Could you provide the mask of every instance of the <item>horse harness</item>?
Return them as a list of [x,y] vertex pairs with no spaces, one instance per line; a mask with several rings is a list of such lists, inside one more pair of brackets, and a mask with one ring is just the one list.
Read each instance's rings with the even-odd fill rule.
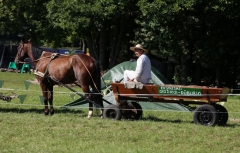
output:
[[[44,73],[39,71],[36,67],[36,71],[35,69],[34,73],[36,75],[47,79],[50,84],[51,84],[51,83],[50,79],[60,84],[62,84],[61,82],[54,78],[49,75],[49,71],[48,70],[49,66],[52,61],[53,60],[59,56],[61,54],[57,53],[53,53],[51,56],[46,69]],[[100,93],[101,93],[98,89],[93,79],[91,74],[86,66],[82,60],[80,58],[80,60],[88,72],[92,80],[95,87],[98,91]],[[75,82],[73,83],[80,87],[81,86],[77,83]]]
[[59,56],[61,54],[57,53],[53,53],[51,56],[46,69],[44,73],[39,71],[36,67],[36,69],[34,73],[34,74],[44,78],[49,78],[49,74],[48,69],[51,62],[53,60]]

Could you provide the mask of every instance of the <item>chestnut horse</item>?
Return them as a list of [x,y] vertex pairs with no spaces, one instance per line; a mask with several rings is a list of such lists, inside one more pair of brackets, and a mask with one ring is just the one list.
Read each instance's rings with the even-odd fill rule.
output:
[[[84,91],[85,96],[89,101],[89,110],[88,117],[91,117],[93,109],[93,103],[103,108],[102,96],[100,92],[101,91],[100,70],[98,62],[93,58],[84,54],[75,54],[70,56],[66,55],[61,55],[54,53],[44,51],[38,47],[34,45],[29,41],[25,42],[21,41],[18,47],[18,51],[15,59],[15,63],[23,62],[25,58],[29,57],[34,64],[36,77],[41,87],[44,100],[45,110],[44,112],[47,116],[49,113],[49,109],[48,102],[50,106],[50,115],[54,115],[53,100],[53,86],[60,83],[65,84],[73,83],[77,81],[79,86],[81,86],[83,93]],[[90,86],[93,92],[91,95]]]

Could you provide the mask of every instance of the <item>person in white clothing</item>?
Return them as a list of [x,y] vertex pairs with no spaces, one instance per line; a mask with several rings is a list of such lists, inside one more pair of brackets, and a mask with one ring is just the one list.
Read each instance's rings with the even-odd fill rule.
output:
[[147,84],[151,78],[151,64],[150,60],[147,55],[144,54],[148,52],[147,50],[143,48],[141,44],[138,44],[134,47],[130,47],[130,50],[134,51],[136,56],[138,57],[137,61],[137,65],[135,71],[129,70],[125,70],[124,73],[124,82],[131,81],[135,81],[140,82],[144,84]]

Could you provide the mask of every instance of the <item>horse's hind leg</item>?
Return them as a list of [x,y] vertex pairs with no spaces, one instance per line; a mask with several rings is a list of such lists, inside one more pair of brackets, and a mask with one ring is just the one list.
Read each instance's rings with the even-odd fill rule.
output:
[[101,107],[97,109],[100,109],[101,115],[101,119],[103,116],[103,105],[102,96],[100,92],[99,94],[100,91],[96,88],[94,84],[91,85],[91,86],[93,90],[94,95],[93,96],[93,101],[99,105]]
[[89,103],[89,109],[88,118],[90,118],[92,116],[93,112],[93,105],[90,101]]
[[[91,102],[89,102],[89,107],[88,118],[90,118],[92,116],[93,112],[93,103]],[[91,94],[86,94],[86,95],[92,102],[92,95]],[[89,93],[91,91],[87,92]]]
[[48,99],[50,106],[50,115],[54,115],[53,101],[53,86],[49,86],[48,89],[49,89],[48,94]]
[[[90,100],[92,100],[92,95],[91,97],[89,86],[85,85],[81,85],[82,87],[82,89],[86,97]],[[89,102],[89,107],[88,118],[90,118],[92,116],[93,112],[93,103],[91,102]]]

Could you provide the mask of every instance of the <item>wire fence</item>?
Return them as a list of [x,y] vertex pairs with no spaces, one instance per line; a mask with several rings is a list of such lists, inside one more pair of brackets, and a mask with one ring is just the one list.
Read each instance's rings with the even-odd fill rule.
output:
[[[39,86],[39,90],[37,90],[27,89],[29,88],[29,84],[24,83],[26,88],[25,90],[21,88],[17,87],[18,88],[3,88],[1,87],[2,85],[0,84],[0,94],[2,94],[4,96],[12,96],[8,94],[10,93],[9,92],[19,95],[16,93],[21,93],[21,95],[31,96],[35,95],[42,96],[42,92]],[[114,96],[129,96],[144,97],[155,96],[159,97],[164,96],[171,96],[171,94],[126,94],[120,94],[114,93],[116,94],[111,93],[111,91],[110,89],[106,95],[104,95],[104,98],[106,98]],[[103,94],[101,93],[89,93],[65,91],[54,91],[54,96],[67,98],[66,97],[66,95],[70,97],[71,97],[72,100],[75,99],[75,96],[79,96],[79,94],[85,95],[86,94],[90,94],[94,95],[99,94]],[[26,106],[29,107],[43,107],[43,101],[42,104],[31,104],[31,101],[22,102],[18,103],[17,104],[15,100],[15,103],[7,103],[4,101],[3,100],[0,104],[3,105],[21,106],[22,107]],[[228,97],[232,96],[236,97],[234,100],[234,102],[239,102],[240,100],[240,94],[236,94],[231,93],[227,94],[201,94],[201,96],[207,96],[209,97],[218,95],[222,96],[223,95],[230,96]],[[143,111],[168,111],[179,112],[176,110],[168,110],[150,109],[146,109]],[[74,106],[70,108],[72,108],[76,109],[89,108],[90,107],[86,106],[82,105],[84,106]],[[22,82],[16,81],[6,81],[9,82],[13,82],[19,85],[23,83]],[[63,107],[56,104],[55,103],[54,107],[59,108]],[[193,95],[191,96],[194,100],[194,97],[199,97],[199,95]],[[174,94],[173,96],[181,96],[183,95],[178,95]],[[240,113],[240,112],[230,112],[233,113]],[[13,98],[19,98],[17,96]],[[236,90],[240,90],[240,89],[234,89]],[[38,100],[41,101],[41,98]],[[185,112],[183,111],[178,111],[181,112]],[[8,92],[7,93],[7,94],[4,93]],[[175,102],[178,103],[178,101]],[[46,92],[48,91],[43,91]],[[188,112],[190,111],[185,111]],[[239,100],[238,98],[239,96]]]

